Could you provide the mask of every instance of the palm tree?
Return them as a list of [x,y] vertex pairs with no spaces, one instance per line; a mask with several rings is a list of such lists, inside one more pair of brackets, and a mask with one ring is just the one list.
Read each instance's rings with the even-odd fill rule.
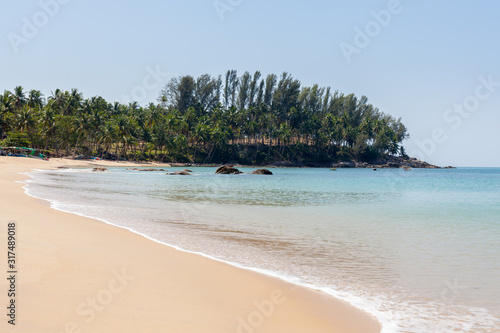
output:
[[73,151],[72,156],[74,159],[76,152],[78,146],[79,146],[81,138],[85,135],[88,129],[89,119],[88,121],[88,116],[85,114],[81,114],[80,116],[76,117],[73,118],[73,128],[72,128],[74,132],[77,136],[77,138]]
[[13,101],[12,96],[9,91],[5,91],[3,95],[0,95],[0,141],[3,137],[4,133],[6,133],[10,122],[10,119],[11,113],[14,109]]
[[64,115],[74,115],[81,107],[83,98],[81,93],[76,89],[72,89],[70,93],[66,92],[65,91],[64,98],[65,104],[63,112]]
[[104,125],[103,129],[102,130],[99,134],[97,138],[97,139],[99,143],[104,145],[104,149],[102,153],[101,154],[101,158],[103,158],[103,155],[107,155],[111,146],[117,139],[117,133],[118,131],[116,125],[113,121],[107,121]]
[[352,158],[352,156],[348,148],[344,146],[341,146],[337,153],[337,156],[339,160],[346,160]]
[[29,94],[28,100],[27,103],[29,107],[33,109],[38,110],[42,109],[44,105],[44,101],[43,94],[38,90],[31,90]]
[[34,111],[30,108],[26,106],[25,106],[16,114],[16,118],[17,128],[20,132],[27,132],[29,136],[30,135],[32,131],[32,130],[36,125],[36,121]]
[[289,144],[289,142],[292,137],[292,131],[289,125],[285,123],[281,123],[278,132],[278,137],[281,141],[283,144],[281,152],[282,156],[284,153],[285,146]]
[[55,116],[55,112],[49,107],[45,107],[41,114],[41,116],[40,123],[42,128],[42,132],[45,138],[45,142],[44,151],[46,151],[48,147],[48,145],[50,138],[54,136],[56,125]]
[[116,123],[118,140],[122,143],[122,155],[125,160],[126,156],[127,145],[131,143],[133,138],[132,133],[134,127],[131,118],[125,115],[119,115],[116,119]]
[[215,127],[211,130],[210,135],[212,139],[212,148],[209,154],[206,159],[206,160],[210,160],[213,156],[215,152],[217,147],[221,148],[225,146],[228,142],[231,135],[229,128],[220,123],[215,125]]
[[21,86],[16,86],[13,93],[11,94],[13,99],[14,110],[19,110],[24,107],[27,103],[27,99],[25,95],[24,88]]
[[193,163],[196,160],[197,148],[200,143],[203,145],[209,140],[210,136],[210,127],[205,123],[198,123],[194,130],[193,135],[192,133],[192,138],[194,141],[194,150]]

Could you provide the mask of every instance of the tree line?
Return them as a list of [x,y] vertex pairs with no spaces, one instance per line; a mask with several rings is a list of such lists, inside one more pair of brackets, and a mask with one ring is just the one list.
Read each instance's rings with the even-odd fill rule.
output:
[[28,146],[39,149],[51,156],[98,156],[111,159],[152,160],[167,162],[228,163],[258,164],[285,161],[300,163],[321,163],[345,160],[372,161],[387,155],[406,155],[402,143],[408,136],[407,129],[401,122],[370,104],[365,96],[346,95],[317,85],[306,87],[286,72],[279,76],[272,74],[263,77],[259,71],[252,74],[246,72],[239,77],[235,70],[230,70],[223,76],[202,75],[196,78],[188,75],[171,79],[162,90],[157,102],[142,107],[135,102],[126,105],[116,102],[110,103],[100,96],[85,98],[76,88],[69,91],[55,90],[46,99],[39,90],[25,91],[21,85],[0,95],[0,146]]

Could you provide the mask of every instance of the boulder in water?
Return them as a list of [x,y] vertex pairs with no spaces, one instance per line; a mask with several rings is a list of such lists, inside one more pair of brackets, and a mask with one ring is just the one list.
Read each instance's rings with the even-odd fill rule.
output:
[[264,175],[273,175],[273,174],[270,170],[266,169],[257,169],[253,171],[252,170],[251,174]]
[[179,171],[168,173],[166,174],[168,175],[191,175],[190,173],[184,170],[180,171]]
[[229,166],[222,166],[218,168],[215,173],[218,174],[240,174],[243,173],[239,170],[233,167]]

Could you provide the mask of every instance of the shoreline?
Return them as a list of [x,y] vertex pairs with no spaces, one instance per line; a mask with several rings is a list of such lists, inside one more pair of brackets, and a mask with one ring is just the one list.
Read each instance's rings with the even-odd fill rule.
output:
[[[146,329],[151,332],[251,332],[255,331],[264,332],[380,332],[380,324],[370,315],[343,301],[321,292],[291,284],[280,279],[231,265],[218,260],[210,260],[205,256],[182,251],[125,228],[54,209],[25,193],[24,184],[14,183],[28,177],[18,173],[38,169],[51,169],[60,166],[76,167],[107,166],[152,166],[145,163],[99,161],[95,162],[64,160],[48,161],[0,157],[0,200],[8,204],[0,213],[1,220],[14,221],[19,225],[19,257],[23,258],[21,266],[26,265],[24,276],[18,287],[21,293],[18,300],[24,310],[15,331],[61,332],[114,331],[133,332]],[[102,302],[91,308],[86,302],[89,295]],[[123,281],[123,291],[115,293],[117,281]],[[0,230],[0,237],[4,238],[7,230]],[[0,289],[6,287],[6,282],[1,282]]]
[[237,162],[227,163],[205,163],[183,162],[165,162],[145,161],[123,160],[89,159],[75,159],[67,157],[51,158],[50,161],[70,161],[87,166],[126,166],[135,167],[140,166],[145,167],[149,166],[178,167],[186,168],[187,167],[212,167],[217,168],[221,166],[231,166],[245,168],[318,168],[341,169],[413,169],[456,169],[456,166],[440,166],[431,164],[413,157],[406,158],[393,156],[387,156],[371,163],[353,160],[340,162],[301,162],[283,161],[264,164],[242,164]]

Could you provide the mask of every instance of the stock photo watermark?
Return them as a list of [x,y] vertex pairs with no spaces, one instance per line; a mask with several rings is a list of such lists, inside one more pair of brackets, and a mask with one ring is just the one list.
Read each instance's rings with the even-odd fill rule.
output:
[[225,19],[225,15],[229,12],[233,12],[236,7],[240,6],[243,2],[243,0],[214,0],[212,4],[220,20],[222,21]]
[[[459,283],[458,278],[454,278],[452,282],[448,280],[444,280],[445,289],[444,287],[440,294],[440,298],[444,303],[439,311],[444,311],[445,305],[452,303],[460,297],[465,291],[469,289],[468,285],[463,285]],[[479,323],[473,318],[469,318],[471,319],[460,323],[462,329],[466,332],[471,332],[470,330],[475,327]]]
[[[482,103],[489,99],[497,90],[500,86],[500,82],[494,80],[493,75],[489,74],[486,78],[483,75],[478,78],[479,83],[475,88],[473,93],[465,97],[460,103],[456,103],[444,112],[442,117],[444,122],[454,131],[459,130],[465,120],[478,111]],[[423,140],[415,140],[418,149],[412,151],[411,156],[415,156],[421,160],[424,160],[434,154],[438,145],[445,143],[449,138],[449,129],[447,130],[442,127],[436,127],[431,132],[430,137]]]
[[[418,147],[411,151],[409,155],[423,161],[428,160],[437,151],[438,147],[448,141],[451,133],[459,130],[463,125],[465,120],[469,119],[473,115],[479,111],[481,105],[495,94],[500,86],[500,81],[496,81],[491,73],[489,76],[478,76],[478,83],[471,94],[462,99],[462,101],[454,104],[443,112],[442,118],[446,126],[435,127],[431,131],[429,137],[422,139],[416,139],[411,141]],[[393,173],[386,173],[385,175],[389,185],[396,189],[409,179],[413,179],[410,173],[402,169],[398,169],[396,178]]]
[[140,104],[148,99],[150,94],[158,91],[167,81],[169,77],[169,73],[161,70],[159,65],[156,65],[156,67],[147,66],[145,70],[146,70],[146,74],[143,78],[140,84],[136,85],[131,89],[130,94],[122,94],[120,98],[122,103],[123,104],[134,101]]
[[257,331],[264,324],[266,319],[271,317],[275,313],[278,306],[284,304],[287,299],[282,290],[277,289],[272,291],[269,298],[261,301],[255,301],[253,304],[254,310],[249,313],[246,317],[238,317],[237,319],[238,325],[236,331],[238,333],[253,333]]
[[104,311],[106,307],[110,305],[115,297],[117,295],[123,292],[130,283],[135,280],[135,276],[128,274],[125,268],[122,268],[121,271],[114,270],[111,272],[113,276],[109,281],[106,287],[100,290],[90,297],[88,297],[76,307],[76,313],[82,319],[80,323],[73,321],[67,322],[63,330],[58,333],[81,333],[84,326],[90,324],[96,318],[98,314]]
[[51,20],[59,14],[62,7],[68,4],[72,0],[41,0],[38,2],[39,8],[30,18],[25,16],[21,17],[22,25],[19,33],[13,32],[6,34],[15,53],[20,53],[20,47],[27,44],[39,34],[40,30],[47,26]]
[[457,277],[451,283],[449,280],[445,280],[444,283],[446,287],[441,291],[440,296],[441,300],[446,301],[451,301],[459,297],[462,293],[464,291],[468,289],[468,286],[459,284]]
[[361,28],[358,26],[354,27],[355,35],[350,43],[344,42],[340,43],[339,46],[345,59],[346,59],[347,63],[351,63],[353,55],[358,55],[371,44],[371,42],[381,34],[383,30],[389,26],[395,16],[399,15],[403,12],[404,8],[400,0],[392,0],[387,3],[386,8],[378,11],[371,10],[370,14],[373,19],[369,21]]
[[17,248],[17,225],[15,221],[9,221],[7,224],[7,237],[6,246],[7,254],[7,270],[6,272],[8,284],[7,289],[8,304],[7,309],[7,320],[8,324],[15,326],[16,325],[17,307],[17,298],[18,289],[17,291],[18,271]]

